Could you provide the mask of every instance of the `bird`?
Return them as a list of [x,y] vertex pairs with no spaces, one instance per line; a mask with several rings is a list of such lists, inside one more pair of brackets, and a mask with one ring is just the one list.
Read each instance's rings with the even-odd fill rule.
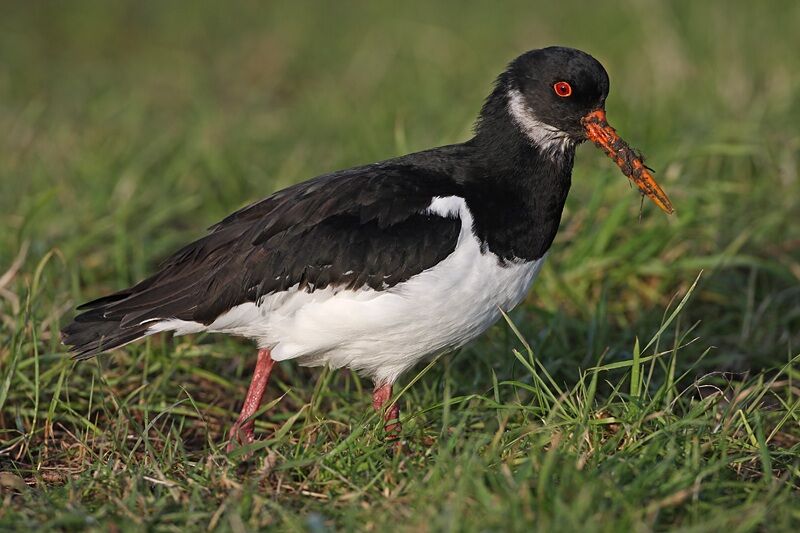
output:
[[469,140],[322,175],[293,185],[237,210],[210,228],[206,234],[173,253],[156,272],[137,284],[78,306],[80,313],[62,331],[62,341],[79,361],[157,333],[190,334],[208,332],[248,338],[257,346],[256,366],[238,418],[229,430],[228,452],[255,442],[254,421],[275,363],[292,360],[300,365],[351,369],[373,381],[372,405],[383,417],[385,437],[397,439],[402,431],[399,409],[392,392],[397,379],[418,362],[460,348],[478,336],[524,299],[543,265],[558,230],[571,181],[576,146],[588,140],[608,155],[631,181],[668,215],[675,209],[640,155],[611,128],[604,113],[610,78],[602,64],[588,53],[572,48],[554,46],[528,51],[512,60],[498,77],[482,106]]

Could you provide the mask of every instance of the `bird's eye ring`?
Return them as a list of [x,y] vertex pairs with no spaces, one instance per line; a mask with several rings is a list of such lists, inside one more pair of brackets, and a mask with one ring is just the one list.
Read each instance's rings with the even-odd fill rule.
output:
[[561,97],[569,97],[572,93],[572,87],[568,82],[564,81],[559,81],[552,86],[556,94]]

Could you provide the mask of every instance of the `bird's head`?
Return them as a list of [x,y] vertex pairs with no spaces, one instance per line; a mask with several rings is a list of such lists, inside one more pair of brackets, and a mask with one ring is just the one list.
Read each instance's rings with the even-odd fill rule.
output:
[[665,193],[655,181],[639,154],[626,143],[606,121],[605,104],[609,89],[609,79],[606,70],[595,58],[579,50],[562,47],[550,47],[527,52],[511,62],[506,70],[498,79],[496,87],[483,109],[480,121],[490,122],[493,116],[504,115],[510,118],[515,128],[539,151],[555,159],[570,151],[576,144],[588,140],[603,150],[638,187],[645,194],[666,213],[672,213],[674,209]]

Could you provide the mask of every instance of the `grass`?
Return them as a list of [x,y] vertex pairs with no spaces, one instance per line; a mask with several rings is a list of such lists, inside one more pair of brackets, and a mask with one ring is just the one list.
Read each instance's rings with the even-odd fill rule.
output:
[[[242,531],[266,528],[297,530],[647,530],[728,531],[797,530],[800,520],[800,178],[800,55],[800,6],[795,2],[630,2],[610,3],[556,2],[363,4],[157,3],[58,2],[6,6],[0,24],[0,507],[0,529]],[[174,249],[235,208],[287,185],[330,170],[464,139],[491,81],[508,60],[524,50],[557,42],[586,49],[602,60],[612,77],[608,116],[625,138],[643,150],[679,212],[668,218],[638,200],[610,161],[590,147],[579,148],[573,188],[551,257],[529,299],[473,345],[416,370],[401,381],[406,451],[395,455],[380,439],[380,423],[369,407],[369,383],[352,374],[279,366],[268,393],[273,407],[256,422],[260,449],[245,463],[223,453],[224,438],[246,389],[255,353],[245,342],[210,336],[173,339],[158,336],[82,365],[71,362],[56,337],[77,303],[137,281]]]

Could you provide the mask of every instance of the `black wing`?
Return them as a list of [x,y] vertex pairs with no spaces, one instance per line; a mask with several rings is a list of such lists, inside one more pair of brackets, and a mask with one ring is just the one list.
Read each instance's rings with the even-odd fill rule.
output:
[[396,160],[325,175],[288,188],[236,212],[210,228],[210,234],[186,246],[169,258],[157,273],[134,286],[78,307],[84,312],[62,331],[62,339],[82,359],[144,337],[151,321],[174,318],[209,324],[230,308],[294,286],[311,291],[332,285],[352,290],[367,286],[375,290],[387,289],[437,264],[456,248],[461,221],[424,212],[433,197],[460,195],[460,187],[448,174]]

